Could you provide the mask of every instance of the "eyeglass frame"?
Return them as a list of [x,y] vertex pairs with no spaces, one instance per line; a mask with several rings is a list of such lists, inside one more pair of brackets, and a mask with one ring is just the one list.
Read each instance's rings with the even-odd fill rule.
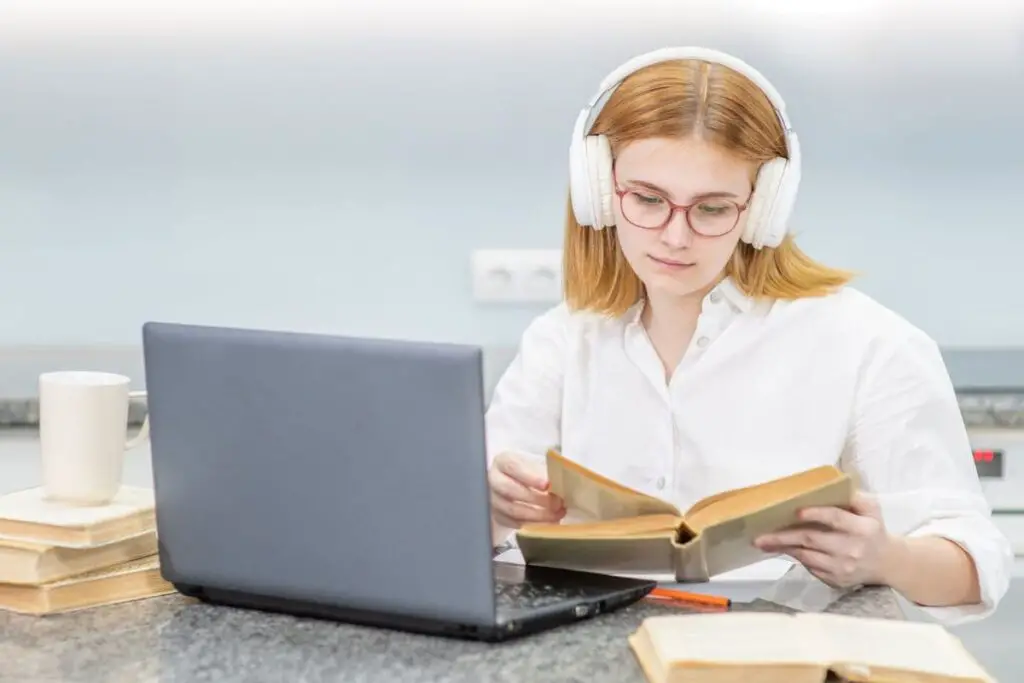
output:
[[629,223],[642,230],[660,230],[666,227],[672,220],[678,211],[682,211],[688,228],[695,234],[706,237],[719,237],[727,235],[735,230],[744,211],[749,208],[751,201],[751,196],[742,204],[727,198],[720,198],[737,206],[737,215],[733,226],[724,232],[710,235],[701,232],[694,228],[689,213],[691,209],[707,200],[701,200],[688,205],[676,204],[662,194],[652,190],[652,193],[665,201],[670,209],[667,217],[660,225],[653,227],[638,225],[627,217],[622,205],[623,198],[625,194],[638,191],[629,189],[619,189],[616,172],[613,168],[612,172],[614,188],[614,192],[618,198],[620,211]]

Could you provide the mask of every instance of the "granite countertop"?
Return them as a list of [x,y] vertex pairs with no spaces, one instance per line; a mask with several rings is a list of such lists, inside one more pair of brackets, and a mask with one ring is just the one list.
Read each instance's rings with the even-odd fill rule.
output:
[[[1019,428],[1024,426],[1024,391],[1013,392],[963,393],[958,396],[958,404],[966,425],[972,428]],[[20,398],[0,397],[0,428],[21,427],[39,427],[39,407],[37,398]],[[147,414],[147,404],[145,398],[133,398],[129,403],[128,425],[139,426]]]
[[[31,617],[0,612],[0,681],[27,683],[54,681],[84,683],[263,682],[312,683],[323,681],[400,682],[558,681],[646,683],[625,639],[648,616],[680,612],[681,608],[641,602],[612,613],[506,643],[489,644],[422,635],[204,604],[178,594],[62,615]],[[898,619],[905,618],[894,593],[887,588],[864,588],[839,597],[818,611]],[[764,611],[795,611],[759,597],[734,609]]]

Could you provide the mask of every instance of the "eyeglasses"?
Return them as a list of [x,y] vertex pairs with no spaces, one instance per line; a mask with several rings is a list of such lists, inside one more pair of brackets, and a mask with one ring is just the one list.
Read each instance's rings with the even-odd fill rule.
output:
[[676,204],[656,193],[617,189],[614,191],[619,198],[622,215],[632,224],[643,229],[661,229],[671,221],[677,211],[683,211],[689,226],[697,234],[709,237],[723,236],[735,228],[742,212],[748,207],[748,203],[740,204],[725,198],[708,198],[689,205]]

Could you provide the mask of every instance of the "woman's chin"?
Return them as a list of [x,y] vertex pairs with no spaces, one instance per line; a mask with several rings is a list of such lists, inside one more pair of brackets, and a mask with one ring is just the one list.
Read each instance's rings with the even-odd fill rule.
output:
[[650,273],[643,279],[648,290],[655,290],[677,296],[690,294],[700,289],[707,284],[699,272],[692,268],[682,272],[671,274],[660,272]]
[[670,298],[680,298],[698,296],[703,297],[713,285],[715,278],[707,276],[696,271],[693,275],[668,277],[663,274],[649,274],[642,279],[649,296],[658,295]]

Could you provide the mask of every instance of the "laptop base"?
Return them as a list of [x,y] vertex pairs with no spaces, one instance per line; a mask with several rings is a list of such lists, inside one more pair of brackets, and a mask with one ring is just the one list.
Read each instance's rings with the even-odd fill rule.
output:
[[[496,562],[497,592],[509,586],[534,585],[544,596],[546,605],[516,607],[500,605],[495,623],[489,624],[458,623],[447,619],[431,619],[393,613],[381,613],[326,604],[255,594],[249,592],[176,583],[175,588],[183,595],[197,599],[207,604],[260,611],[419,634],[495,643],[512,640],[550,630],[621,609],[642,599],[656,586],[657,582],[538,567],[518,568],[519,578],[504,578],[500,576],[514,566]],[[555,601],[560,589],[569,589],[574,594]]]

